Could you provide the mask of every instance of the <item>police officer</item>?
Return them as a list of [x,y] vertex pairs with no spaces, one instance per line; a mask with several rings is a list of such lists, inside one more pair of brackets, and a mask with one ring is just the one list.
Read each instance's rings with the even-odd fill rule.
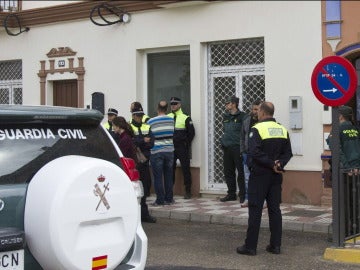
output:
[[280,207],[281,199],[281,189],[283,169],[292,156],[291,146],[288,131],[281,125],[277,123],[273,117],[274,113],[274,105],[270,102],[263,102],[260,106],[258,114],[258,118],[259,122],[252,127],[249,136],[249,150],[247,163],[250,169],[250,176],[248,189],[249,211],[247,234],[244,245],[237,248],[237,253],[247,255],[256,255],[258,239],[264,200],[266,199],[268,208],[269,222],[269,226],[271,234],[270,238],[270,242],[266,249],[270,253],[276,254],[280,253],[282,230],[282,219]]
[[[238,184],[239,192],[239,197],[240,203],[243,203],[245,199],[245,182],[243,160],[240,150],[240,146],[241,130],[243,125],[243,121],[246,116],[244,112],[239,110],[239,97],[233,96],[226,100],[225,106],[226,111],[223,117],[223,128],[224,132],[220,140],[223,151],[223,156],[224,176],[228,188],[226,197],[220,198],[220,202],[224,202],[237,200],[236,192],[237,188],[236,183]],[[237,171],[237,177],[235,176]]]
[[145,123],[151,118],[143,112],[143,108],[141,103],[137,101],[134,102],[132,102],[130,106],[130,112],[133,114],[132,112],[134,111],[135,112],[134,108],[138,109],[143,114],[142,119],[141,119],[143,123]]
[[184,178],[185,192],[184,199],[190,199],[192,195],[191,190],[192,181],[190,169],[190,149],[192,141],[195,135],[195,131],[191,117],[188,115],[184,114],[181,108],[181,99],[177,97],[171,97],[170,102],[172,112],[167,115],[174,118],[175,130],[173,140],[175,150],[174,153],[174,169],[173,178],[175,184],[175,180],[176,160],[179,159],[180,161],[182,170]]
[[144,195],[141,200],[141,218],[142,222],[155,223],[157,219],[150,215],[146,201],[146,197],[150,196],[151,181],[150,168],[149,169],[150,150],[154,144],[154,138],[151,133],[150,126],[142,121],[145,114],[144,113],[141,104],[134,104],[131,110],[132,114],[131,126],[134,132],[134,142],[135,146],[140,148],[141,151],[147,159],[146,161],[142,162],[138,162],[137,166],[144,189]]
[[116,141],[118,141],[119,136],[113,130],[112,124],[112,120],[117,116],[118,116],[118,112],[117,110],[113,108],[109,108],[107,114],[108,121],[105,124],[104,122],[104,126],[109,132],[115,140]]

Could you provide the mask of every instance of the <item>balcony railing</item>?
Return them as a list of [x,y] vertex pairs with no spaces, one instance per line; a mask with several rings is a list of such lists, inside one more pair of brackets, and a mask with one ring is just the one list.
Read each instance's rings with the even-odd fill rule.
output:
[[0,12],[11,12],[18,11],[19,9],[19,5],[18,0],[0,0]]

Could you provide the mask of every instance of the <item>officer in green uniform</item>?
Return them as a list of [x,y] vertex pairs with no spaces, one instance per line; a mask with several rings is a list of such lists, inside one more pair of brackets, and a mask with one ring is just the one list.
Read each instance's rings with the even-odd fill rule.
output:
[[[345,193],[344,196],[346,205],[345,210],[345,235],[352,235],[354,231],[352,224],[356,224],[356,216],[353,211],[356,204],[356,198],[354,201],[354,196],[352,190],[355,189],[360,167],[360,131],[357,126],[353,122],[353,112],[351,107],[347,106],[341,106],[338,108],[339,116],[339,136],[340,148],[339,146],[340,154],[340,168],[343,169],[346,174],[344,178],[344,189]],[[332,150],[334,146],[331,142],[332,134],[327,138],[327,142]],[[329,162],[331,166],[334,164]]]
[[[243,161],[240,148],[241,132],[244,120],[246,116],[244,112],[239,110],[239,98],[232,95],[225,103],[226,112],[223,117],[223,128],[224,132],[220,140],[223,151],[223,155],[224,177],[228,188],[226,196],[220,199],[221,202],[232,201],[237,200],[236,192],[237,188],[236,182],[238,185],[240,203],[243,203],[245,199],[245,181]],[[236,170],[237,172],[237,178],[236,175]]]
[[340,121],[339,127],[340,137],[339,135],[340,141],[340,159],[341,167],[345,169],[349,169],[350,174],[354,172],[356,174],[358,173],[360,166],[360,133],[358,128],[353,124],[352,119],[352,108],[348,106],[340,106],[338,110],[339,112],[339,123]]
[[237,253],[247,255],[256,255],[257,246],[264,200],[266,199],[268,208],[269,226],[271,234],[270,238],[270,242],[266,249],[269,253],[279,254],[280,250],[282,233],[282,217],[280,207],[281,197],[282,174],[286,165],[292,157],[291,143],[288,132],[283,126],[277,123],[273,117],[274,113],[274,105],[269,102],[263,102],[260,106],[258,114],[258,118],[259,122],[252,127],[249,136],[249,149],[247,163],[250,169],[250,174],[248,190],[249,212],[247,234],[244,245],[237,248]]
[[172,112],[167,115],[174,118],[175,129],[173,138],[174,148],[175,148],[174,155],[174,169],[173,178],[175,184],[175,178],[176,162],[179,158],[184,178],[185,192],[184,199],[190,199],[192,195],[191,190],[192,181],[190,169],[190,149],[192,141],[195,135],[195,131],[191,117],[188,115],[184,114],[181,108],[181,99],[177,97],[171,97],[170,102]]

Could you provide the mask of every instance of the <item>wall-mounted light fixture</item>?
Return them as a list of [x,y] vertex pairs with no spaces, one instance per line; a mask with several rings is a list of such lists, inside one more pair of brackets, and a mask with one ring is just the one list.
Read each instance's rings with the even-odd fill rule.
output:
[[[107,26],[112,25],[118,23],[126,23],[130,22],[130,14],[129,14],[118,8],[110,5],[106,3],[102,3],[104,4],[100,4],[93,7],[90,13],[90,19],[95,25],[102,26]],[[101,22],[95,20],[94,17],[99,17],[101,21]],[[109,17],[107,18],[103,17],[105,16]]]
[[[10,13],[5,17],[4,22],[4,27],[8,35],[15,36],[19,35],[24,32],[27,32],[31,29],[28,27],[22,27],[19,17],[17,15],[13,13]],[[13,29],[17,29],[19,31],[15,32],[13,31],[17,31]]]

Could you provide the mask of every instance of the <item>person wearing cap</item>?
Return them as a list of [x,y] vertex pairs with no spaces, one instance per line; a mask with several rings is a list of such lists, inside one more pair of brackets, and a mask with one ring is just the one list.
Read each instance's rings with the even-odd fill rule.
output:
[[140,178],[144,188],[144,195],[141,200],[141,218],[142,222],[156,223],[156,218],[150,215],[146,201],[146,198],[150,196],[151,180],[150,169],[149,164],[150,154],[150,150],[154,145],[154,137],[152,133],[148,124],[143,122],[144,114],[141,104],[140,105],[135,102],[132,107],[132,119],[130,123],[134,134],[133,140],[136,147],[138,147],[147,159],[145,162],[137,162],[137,169],[140,174]]
[[174,119],[175,131],[173,140],[175,149],[174,154],[173,177],[175,184],[175,179],[176,163],[177,159],[179,159],[181,166],[184,179],[184,183],[185,189],[184,199],[190,199],[192,196],[191,192],[192,178],[190,168],[190,150],[192,141],[195,135],[195,131],[191,117],[183,112],[181,108],[181,99],[177,97],[171,97],[170,102],[172,112],[167,115]]
[[[237,200],[236,192],[237,188],[236,181],[238,185],[240,203],[243,203],[245,199],[245,179],[242,155],[240,153],[240,139],[243,121],[246,116],[244,112],[240,111],[238,107],[240,98],[233,96],[226,100],[225,107],[226,111],[223,118],[223,126],[224,132],[220,140],[223,151],[223,157],[224,175],[228,190],[226,196],[220,199],[221,202],[232,201]],[[236,170],[238,175],[236,180]]]
[[109,108],[107,114],[107,122],[104,123],[104,126],[109,132],[116,141],[118,141],[118,134],[116,134],[113,130],[113,126],[112,122],[114,118],[118,116],[118,112],[117,110],[113,108]]
[[131,103],[130,107],[130,111],[133,116],[133,113],[140,112],[143,114],[142,118],[142,122],[145,123],[150,119],[150,117],[144,113],[144,111],[141,103],[137,101],[135,101]]

